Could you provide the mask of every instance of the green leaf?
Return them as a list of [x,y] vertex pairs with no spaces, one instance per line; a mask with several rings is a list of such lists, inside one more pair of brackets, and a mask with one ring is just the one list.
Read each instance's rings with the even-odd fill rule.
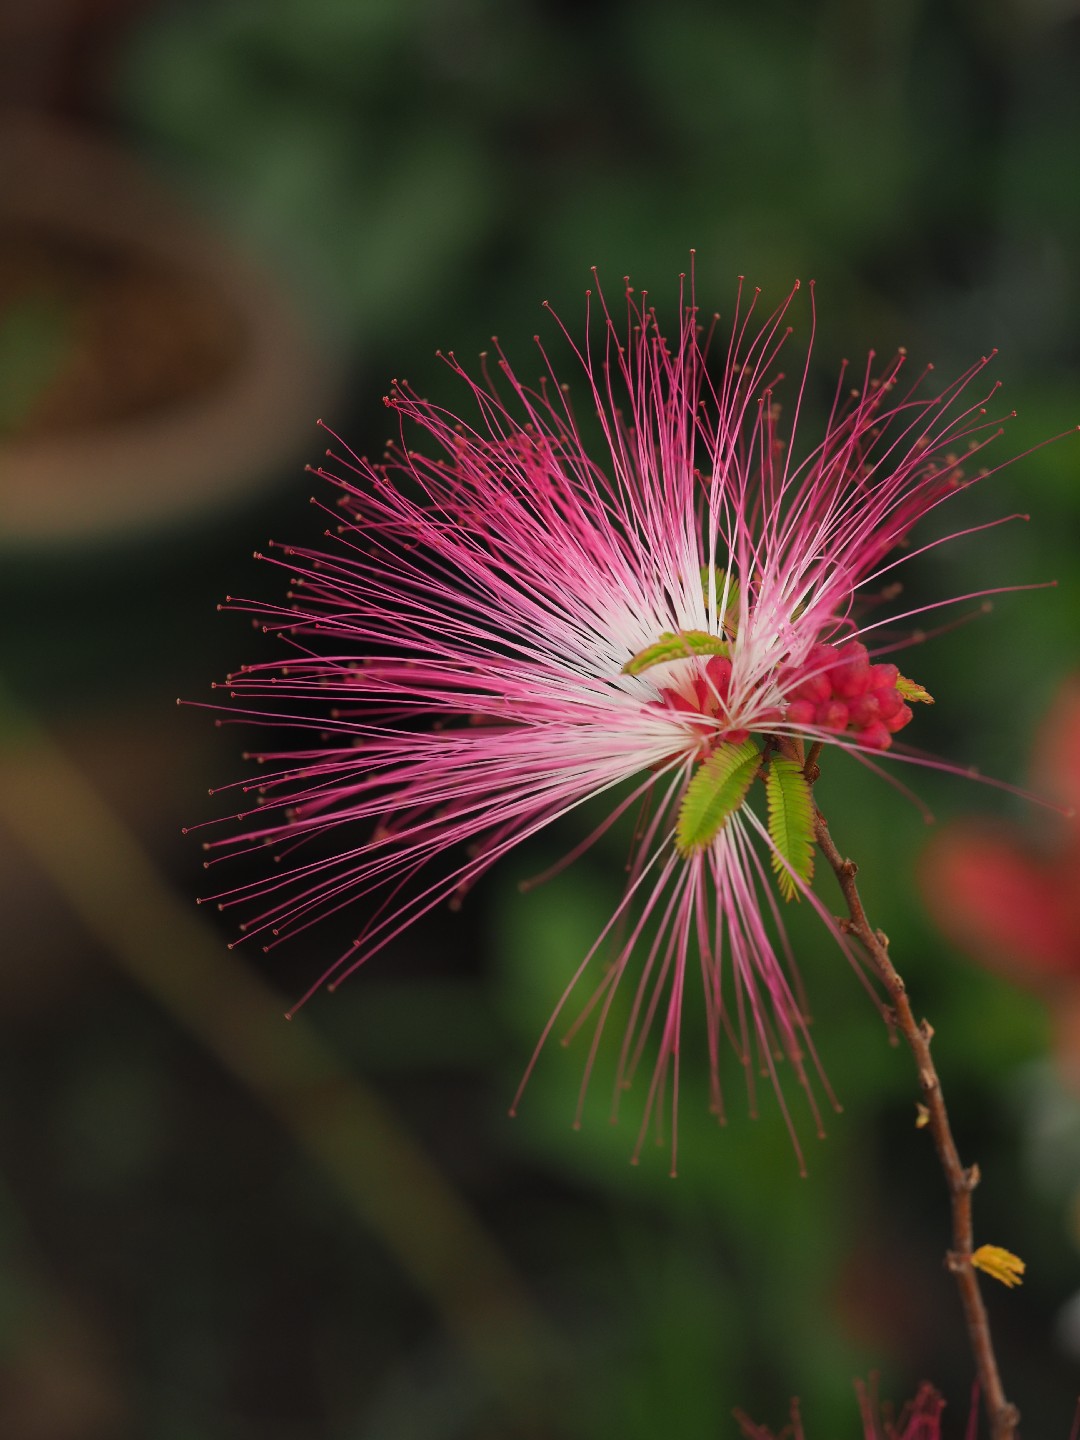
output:
[[739,614],[739,581],[734,577],[728,578],[726,571],[716,566],[702,566],[699,571],[706,608],[710,606],[710,588],[714,587],[716,606],[718,610],[723,603],[725,583],[728,587],[727,602],[723,607],[723,615],[722,628],[725,633],[733,637],[737,634]]
[[752,741],[748,739],[738,744],[723,744],[702,764],[689,783],[681,803],[676,830],[676,846],[684,856],[706,849],[734,811],[741,805],[756,774],[760,763],[760,753]]
[[933,698],[926,689],[917,682],[900,675],[897,680],[895,687],[898,692],[905,700],[930,704],[934,703]]
[[704,631],[690,630],[679,632],[663,632],[658,640],[633,656],[622,668],[622,673],[636,675],[657,664],[683,658],[692,655],[730,655],[729,643],[718,636]]
[[801,895],[794,876],[808,883],[813,873],[813,809],[810,788],[801,766],[797,762],[775,756],[770,762],[766,779],[768,811],[768,831],[774,847],[771,853],[771,860],[781,894],[788,901]]

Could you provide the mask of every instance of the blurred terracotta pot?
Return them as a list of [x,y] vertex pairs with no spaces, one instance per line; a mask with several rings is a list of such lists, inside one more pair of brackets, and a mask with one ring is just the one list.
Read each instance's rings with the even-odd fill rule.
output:
[[174,523],[238,499],[267,482],[314,443],[313,422],[329,400],[336,367],[305,329],[280,290],[257,265],[210,231],[132,157],[114,145],[60,124],[26,117],[0,123],[0,382],[8,397],[0,412],[0,545],[73,544]]

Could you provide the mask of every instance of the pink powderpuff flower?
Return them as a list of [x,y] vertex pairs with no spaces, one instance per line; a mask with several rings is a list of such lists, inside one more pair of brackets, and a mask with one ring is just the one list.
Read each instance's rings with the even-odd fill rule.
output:
[[[319,980],[332,988],[428,910],[460,897],[510,849],[584,804],[604,796],[611,813],[575,850],[578,855],[627,812],[638,812],[626,894],[574,974],[525,1074],[527,1078],[570,993],[603,948],[607,964],[585,1013],[593,1027],[582,1096],[617,992],[632,986],[614,1084],[616,1107],[658,1031],[635,1160],[650,1122],[670,1112],[673,1172],[684,991],[692,966],[701,970],[712,1109],[723,1118],[720,1055],[725,1036],[740,1055],[752,1099],[755,1070],[770,1074],[790,1126],[775,1064],[785,1057],[817,1113],[807,1071],[817,1070],[802,993],[781,921],[780,899],[806,897],[846,952],[849,948],[811,887],[812,804],[799,759],[804,742],[836,745],[872,766],[929,696],[872,648],[882,625],[908,621],[934,604],[881,619],[895,593],[896,550],[919,521],[975,482],[962,469],[999,430],[977,385],[988,359],[930,394],[931,366],[910,377],[904,354],[855,374],[845,362],[820,438],[802,440],[813,327],[789,411],[780,411],[778,363],[797,289],[767,318],[741,289],[728,327],[703,322],[684,276],[673,339],[666,340],[653,308],[627,284],[621,322],[596,289],[580,346],[557,320],[581,383],[580,413],[537,336],[544,376],[532,386],[515,374],[497,342],[474,377],[450,353],[444,360],[464,389],[460,416],[395,383],[384,402],[400,423],[400,438],[377,463],[342,449],[318,475],[337,492],[336,522],[319,548],[272,545],[264,557],[294,577],[286,604],[229,599],[283,641],[283,658],[244,667],[226,681],[240,715],[307,733],[295,749],[256,753],[267,773],[238,787],[257,799],[238,815],[239,834],[209,843],[215,859],[269,845],[280,862],[269,876],[209,898],[254,911],[243,932],[273,946],[346,906],[365,912],[361,931]],[[764,778],[767,815],[750,802]]]

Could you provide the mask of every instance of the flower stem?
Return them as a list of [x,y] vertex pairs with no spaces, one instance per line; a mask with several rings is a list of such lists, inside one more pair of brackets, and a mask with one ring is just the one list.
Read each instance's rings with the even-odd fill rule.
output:
[[[993,1346],[986,1309],[971,1258],[973,1250],[972,1193],[981,1178],[977,1164],[965,1167],[961,1162],[951,1128],[940,1080],[931,1053],[932,1028],[926,1020],[916,1021],[904,981],[891,960],[887,936],[870,925],[856,885],[857,865],[841,856],[822,813],[815,808],[815,840],[836,875],[848,912],[842,926],[861,941],[889,994],[896,1027],[914,1056],[929,1128],[949,1192],[952,1223],[952,1248],[946,1253],[946,1266],[956,1278],[968,1333],[993,1440],[1013,1440],[1019,1424],[1019,1410],[1006,1398]],[[813,747],[806,761],[806,775],[811,784],[817,777],[817,746]]]

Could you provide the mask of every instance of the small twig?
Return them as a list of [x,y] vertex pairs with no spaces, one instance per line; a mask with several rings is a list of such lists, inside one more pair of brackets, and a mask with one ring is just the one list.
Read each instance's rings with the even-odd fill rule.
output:
[[[893,1024],[912,1052],[918,1072],[922,1101],[928,1115],[928,1125],[949,1190],[952,1221],[952,1247],[945,1260],[956,1280],[993,1440],[1014,1440],[1020,1420],[1019,1410],[1006,1399],[993,1347],[988,1317],[971,1258],[973,1250],[972,1193],[980,1178],[978,1166],[963,1167],[954,1140],[939,1078],[931,1053],[932,1028],[927,1021],[917,1022],[907,994],[906,985],[890,959],[887,936],[873,929],[866,915],[855,880],[857,865],[840,855],[823,816],[815,807],[815,840],[835,873],[848,910],[845,930],[860,939],[888,991],[891,1000]],[[820,746],[813,747],[806,762],[807,779],[813,783]]]

